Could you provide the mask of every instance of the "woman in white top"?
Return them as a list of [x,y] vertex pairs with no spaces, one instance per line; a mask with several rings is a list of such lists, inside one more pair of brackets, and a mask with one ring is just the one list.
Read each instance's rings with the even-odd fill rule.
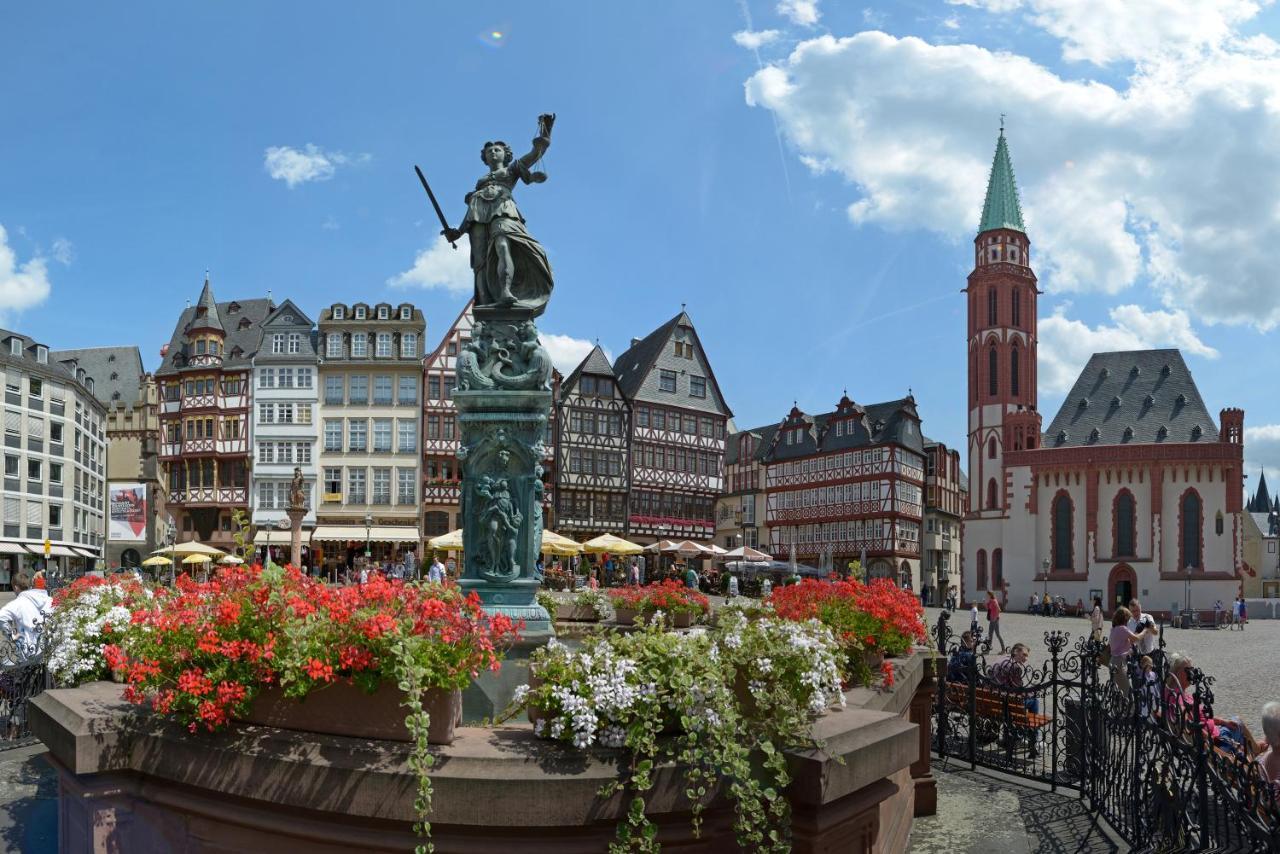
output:
[[1095,597],[1093,610],[1090,615],[1091,633],[1091,638],[1096,641],[1102,640],[1102,635],[1104,620],[1100,597]]

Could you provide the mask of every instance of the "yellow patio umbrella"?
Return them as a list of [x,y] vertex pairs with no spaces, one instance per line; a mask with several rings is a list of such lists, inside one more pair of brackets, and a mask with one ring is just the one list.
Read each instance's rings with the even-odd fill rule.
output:
[[584,551],[590,553],[607,553],[617,555],[638,555],[643,553],[644,548],[637,544],[609,534],[604,534],[582,544]]
[[160,555],[156,555],[148,558],[142,561],[141,565],[146,567],[163,566],[167,566],[172,565],[172,560],[166,557]]
[[428,546],[433,549],[440,551],[461,551],[463,548],[463,534],[462,529],[458,529],[428,540]]
[[541,553],[559,556],[571,556],[581,554],[584,548],[580,543],[549,530],[543,529],[541,543]]
[[154,553],[170,554],[183,557],[197,555],[209,557],[217,557],[222,556],[224,552],[213,547],[205,545],[196,541],[190,541],[175,544],[171,547],[159,549]]
[[181,563],[185,565],[200,564],[206,564],[210,563],[212,559],[209,555],[199,554],[191,554],[182,559]]

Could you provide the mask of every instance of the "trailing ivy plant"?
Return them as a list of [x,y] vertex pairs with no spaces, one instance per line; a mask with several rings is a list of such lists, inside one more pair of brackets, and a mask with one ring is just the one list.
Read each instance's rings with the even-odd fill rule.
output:
[[415,815],[414,830],[423,842],[415,847],[415,854],[426,854],[435,850],[430,838],[431,827],[428,817],[431,811],[432,791],[430,772],[434,762],[428,739],[430,715],[423,705],[423,696],[428,684],[429,671],[415,652],[415,639],[411,636],[399,636],[393,643],[393,671],[398,687],[405,694],[401,704],[407,709],[405,723],[413,742],[408,762],[410,770],[418,780],[414,802]]
[[[554,642],[534,654],[533,669],[541,683],[518,693],[515,708],[535,707],[541,714],[535,729],[540,734],[584,749],[596,745],[624,750],[621,774],[602,789],[603,796],[625,795],[626,811],[618,826],[612,851],[657,851],[657,829],[645,814],[646,798],[654,785],[655,768],[673,762],[682,769],[695,832],[700,832],[703,812],[720,792],[735,805],[734,835],[747,851],[784,851],[790,848],[789,806],[781,792],[790,781],[783,749],[813,743],[809,733],[812,713],[842,700],[835,661],[838,648],[829,632],[817,623],[735,620],[730,631],[679,634],[665,630],[660,614],[648,627],[625,636],[612,633],[586,638],[582,649],[574,653]],[[749,671],[748,662],[769,655],[773,660],[767,672]]]

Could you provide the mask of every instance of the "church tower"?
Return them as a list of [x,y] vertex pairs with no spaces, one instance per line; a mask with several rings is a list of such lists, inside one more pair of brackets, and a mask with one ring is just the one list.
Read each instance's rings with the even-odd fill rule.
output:
[[1030,249],[1006,139],[1001,127],[975,245],[974,265],[965,290],[968,302],[968,374],[970,521],[1007,518],[1011,497],[1004,475],[1005,452],[1039,447],[1040,417],[1037,411],[1037,279],[1030,265]]

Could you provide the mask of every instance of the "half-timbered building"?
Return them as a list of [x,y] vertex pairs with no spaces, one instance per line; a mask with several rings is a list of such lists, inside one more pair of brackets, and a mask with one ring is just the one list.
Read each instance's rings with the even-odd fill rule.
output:
[[726,441],[724,462],[725,468],[725,493],[716,501],[716,543],[729,550],[742,546],[766,550],[770,547],[769,530],[766,519],[766,503],[764,455],[770,446],[777,424],[730,433]]
[[623,395],[632,404],[629,455],[631,488],[628,511],[628,537],[641,544],[662,539],[709,541],[714,537],[714,505],[723,490],[723,461],[727,420],[732,414],[722,395],[689,314],[683,311],[642,339],[634,339],[631,347],[614,361],[613,374]]
[[1144,350],[1094,354],[1043,434],[1036,389],[1037,284],[1007,144],[1002,132],[998,140],[967,284],[970,507],[965,520],[963,580],[965,599],[981,601],[988,590],[1007,597],[1010,607],[1025,608],[1032,594],[1062,596],[1069,602],[1100,597],[1108,611],[1140,595],[1148,612],[1210,608],[1215,600],[1229,601],[1236,594],[1243,572],[1243,410],[1222,408],[1218,428],[1178,350]]
[[597,344],[588,355],[562,383],[556,409],[556,525],[559,533],[582,540],[604,533],[624,535],[627,525],[627,504],[630,470],[628,450],[631,431],[630,403],[624,398],[608,358]]
[[861,560],[867,577],[888,577],[915,590],[920,590],[921,523],[923,514],[924,450],[914,397],[862,406],[843,395],[833,412],[811,416],[795,406],[779,424],[765,453],[766,521],[769,527],[771,553],[830,570],[843,570],[851,560]]
[[960,579],[962,521],[966,511],[967,491],[961,470],[959,452],[940,442],[924,437],[925,468],[925,509],[922,548],[922,591],[926,591],[931,603],[942,603],[954,589],[958,594]]
[[268,298],[217,303],[207,277],[196,304],[182,312],[155,376],[160,386],[161,463],[168,486],[168,507],[177,527],[179,542],[194,539],[229,550],[234,548],[232,512],[248,509],[250,371],[253,357],[260,345],[263,321],[274,307]]

